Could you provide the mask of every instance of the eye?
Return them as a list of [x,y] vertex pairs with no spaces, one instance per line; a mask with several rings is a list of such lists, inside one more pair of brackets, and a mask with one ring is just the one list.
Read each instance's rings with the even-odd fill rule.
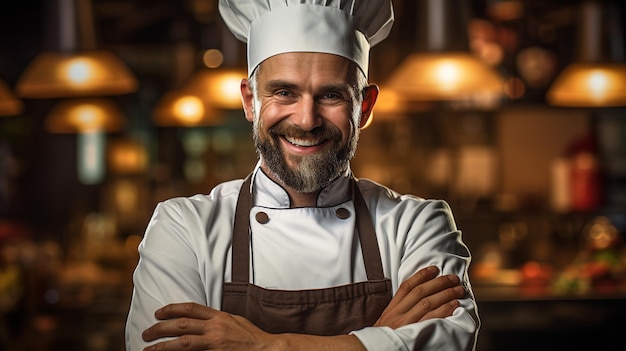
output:
[[290,91],[286,90],[279,90],[274,93],[274,94],[281,97],[292,97],[293,95]]
[[338,99],[342,98],[340,94],[335,93],[331,92],[327,93],[326,93],[323,95],[322,96],[323,99]]
[[318,102],[322,104],[329,105],[333,105],[342,104],[349,100],[348,95],[342,91],[336,90],[328,90],[318,95]]

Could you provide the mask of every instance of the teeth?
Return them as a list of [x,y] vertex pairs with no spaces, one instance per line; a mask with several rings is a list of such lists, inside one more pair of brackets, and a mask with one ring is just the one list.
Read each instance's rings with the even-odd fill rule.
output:
[[303,147],[314,146],[319,144],[322,142],[319,140],[303,139],[299,139],[285,136],[285,139],[292,144],[296,145],[297,146],[305,146]]

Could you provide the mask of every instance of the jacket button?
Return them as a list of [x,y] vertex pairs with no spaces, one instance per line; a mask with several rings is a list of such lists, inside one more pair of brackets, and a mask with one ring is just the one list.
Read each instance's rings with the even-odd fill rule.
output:
[[269,222],[269,216],[264,212],[257,212],[255,216],[256,221],[261,224],[265,224]]
[[340,219],[346,219],[350,217],[350,213],[347,209],[343,208],[338,208],[336,211],[336,216]]

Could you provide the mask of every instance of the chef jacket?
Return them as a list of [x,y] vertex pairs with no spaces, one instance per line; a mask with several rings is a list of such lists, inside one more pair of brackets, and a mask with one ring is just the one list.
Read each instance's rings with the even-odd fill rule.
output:
[[[126,326],[126,348],[133,351],[140,350],[149,345],[141,340],[141,333],[158,321],[153,317],[156,310],[170,303],[193,302],[220,309],[223,282],[231,282],[231,243],[235,206],[243,180],[235,180],[218,185],[207,195],[171,199],[158,204],[148,225],[139,249],[140,259],[133,276],[134,290]],[[441,200],[426,200],[410,195],[401,195],[375,182],[359,178],[357,185],[362,193],[374,223],[385,277],[391,279],[393,292],[397,291],[400,284],[421,268],[431,265],[437,266],[443,274],[457,274],[469,292],[451,316],[414,323],[395,329],[387,327],[368,327],[350,332],[369,350],[469,350],[474,348],[479,324],[476,306],[467,274],[470,258],[469,251],[462,241],[448,205]],[[269,289],[300,290],[333,287],[367,280],[358,237],[355,232],[355,208],[351,199],[350,184],[352,175],[350,170],[319,193],[316,207],[291,208],[288,193],[263,173],[258,164],[253,173],[253,205],[250,215],[251,236],[250,283]],[[269,221],[256,219],[259,212],[267,213]]]

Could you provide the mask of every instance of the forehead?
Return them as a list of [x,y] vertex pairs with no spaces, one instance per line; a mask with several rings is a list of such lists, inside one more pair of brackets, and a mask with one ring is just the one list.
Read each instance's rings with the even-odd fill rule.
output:
[[263,81],[272,80],[286,80],[294,83],[323,84],[352,84],[356,82],[357,65],[352,61],[340,56],[326,53],[294,52],[277,54],[267,59],[260,64],[259,80]]

